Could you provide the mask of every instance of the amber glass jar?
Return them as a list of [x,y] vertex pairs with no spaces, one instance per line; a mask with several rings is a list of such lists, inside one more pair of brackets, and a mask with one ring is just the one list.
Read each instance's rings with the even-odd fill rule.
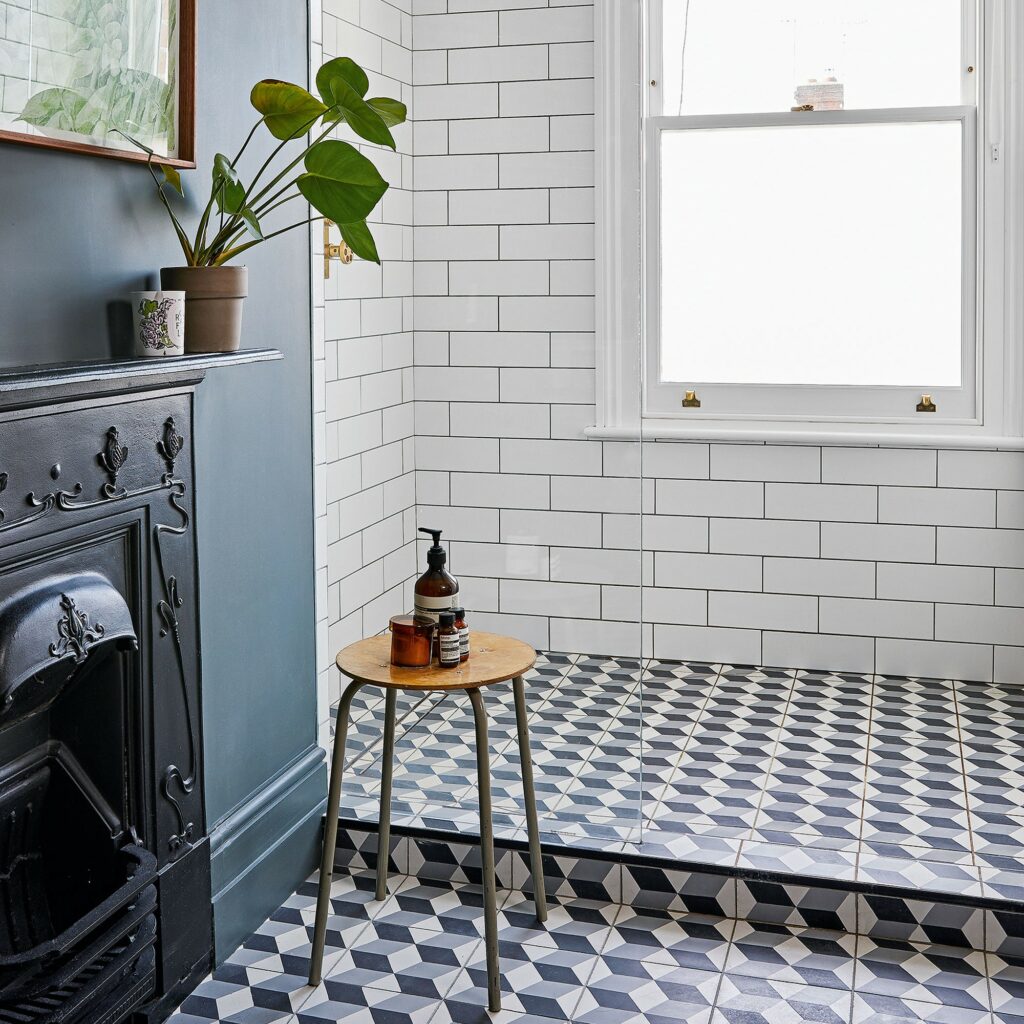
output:
[[390,627],[392,635],[391,644],[391,663],[396,666],[409,667],[428,667],[432,662],[432,647],[435,625],[432,619],[411,615],[399,615],[391,618]]

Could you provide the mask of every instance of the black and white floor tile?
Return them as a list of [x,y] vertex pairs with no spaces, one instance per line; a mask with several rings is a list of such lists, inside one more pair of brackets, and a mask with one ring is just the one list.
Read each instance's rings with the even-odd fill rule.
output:
[[[502,975],[502,1013],[487,1013],[481,887],[456,873],[452,879],[399,875],[392,879],[393,894],[380,903],[373,899],[373,874],[359,869],[335,876],[329,937],[322,984],[311,988],[306,981],[315,879],[311,879],[189,997],[170,1019],[171,1024],[622,1024],[791,1024],[804,1021],[819,1024],[1019,1024],[1024,1018],[1024,960],[1015,953],[969,950],[939,943],[872,937],[829,928],[756,923],[687,910],[685,902],[669,900],[673,909],[582,897],[569,891],[550,894],[547,925],[537,922],[529,893],[499,888],[499,952]],[[677,871],[672,888],[689,899],[722,900],[704,881]],[[622,893],[640,895],[647,876],[632,871]],[[842,906],[820,908],[821,920],[843,921]]]

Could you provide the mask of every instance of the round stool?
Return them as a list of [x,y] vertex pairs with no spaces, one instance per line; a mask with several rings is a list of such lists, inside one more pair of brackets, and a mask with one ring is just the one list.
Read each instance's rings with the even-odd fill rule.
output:
[[528,729],[523,674],[536,663],[536,651],[520,640],[476,631],[471,636],[471,657],[456,668],[405,668],[391,665],[389,633],[356,642],[339,653],[336,660],[339,670],[350,679],[339,704],[329,786],[328,802],[309,977],[310,985],[320,984],[328,917],[349,712],[355,693],[365,685],[381,686],[386,692],[376,895],[377,900],[385,899],[390,835],[390,808],[394,752],[397,691],[464,691],[469,694],[474,714],[480,812],[480,842],[484,895],[485,944],[488,979],[488,1010],[497,1011],[501,1009],[487,712],[480,690],[484,687],[512,680],[536,913],[542,923],[547,914]]

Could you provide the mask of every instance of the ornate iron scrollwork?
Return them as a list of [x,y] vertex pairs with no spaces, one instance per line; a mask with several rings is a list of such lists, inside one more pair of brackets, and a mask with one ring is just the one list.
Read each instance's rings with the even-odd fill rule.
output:
[[158,452],[167,464],[168,475],[174,474],[175,460],[184,448],[184,437],[178,433],[173,415],[165,421],[162,439],[157,442],[157,448]]
[[120,443],[117,427],[112,427],[107,431],[105,448],[97,456],[97,460],[111,480],[103,486],[103,493],[109,498],[123,496],[123,490],[119,492],[117,488],[117,476],[128,459],[129,450],[127,446]]
[[76,665],[81,664],[86,658],[91,647],[102,639],[106,629],[98,622],[94,625],[90,625],[88,615],[77,608],[74,599],[66,594],[61,594],[60,606],[64,613],[58,622],[59,640],[49,645],[49,653],[51,657],[62,659],[70,652]]

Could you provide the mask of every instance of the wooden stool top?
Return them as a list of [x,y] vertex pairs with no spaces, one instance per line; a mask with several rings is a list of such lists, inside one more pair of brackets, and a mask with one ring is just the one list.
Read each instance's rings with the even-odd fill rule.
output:
[[337,654],[336,663],[340,671],[351,679],[395,689],[442,691],[477,688],[509,680],[521,675],[534,666],[537,656],[536,651],[524,642],[508,637],[484,632],[472,631],[470,643],[470,659],[455,668],[441,668],[435,663],[428,667],[412,668],[395,666],[390,663],[391,632],[353,643]]

